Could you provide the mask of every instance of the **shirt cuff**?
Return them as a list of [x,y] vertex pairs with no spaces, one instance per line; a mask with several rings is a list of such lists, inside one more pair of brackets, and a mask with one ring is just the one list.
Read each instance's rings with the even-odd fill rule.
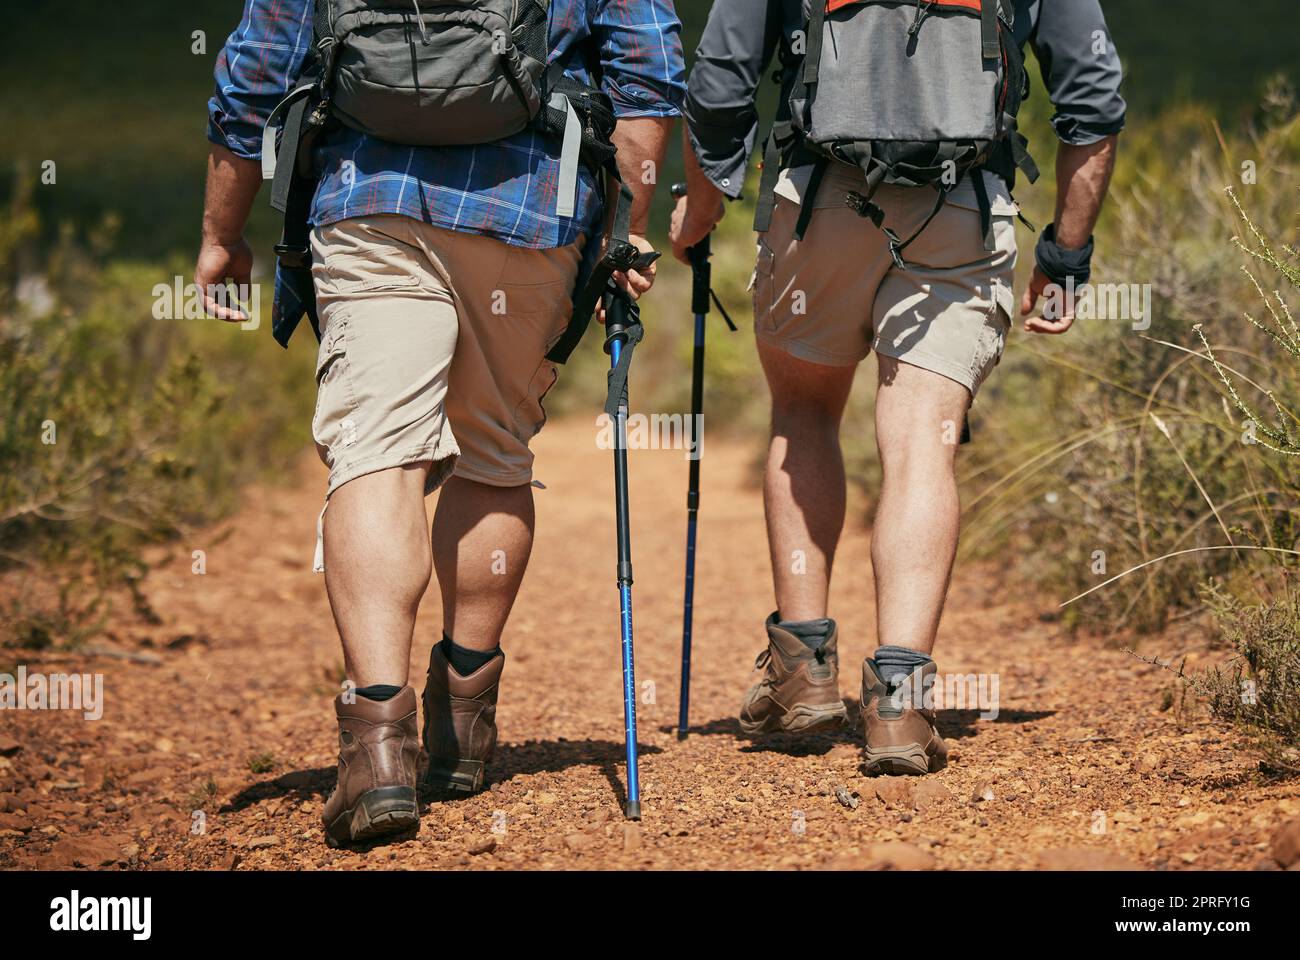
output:
[[654,88],[640,83],[620,83],[608,76],[603,85],[604,91],[610,98],[616,118],[657,117],[675,117],[680,115],[680,95],[676,93],[676,88],[665,93]]
[[1059,140],[1063,143],[1075,146],[1086,146],[1094,144],[1107,137],[1120,133],[1125,125],[1125,119],[1122,115],[1117,119],[1109,121],[1095,120],[1082,120],[1078,118],[1057,114],[1051,118],[1051,124]]
[[743,145],[729,155],[723,155],[718,151],[709,151],[704,147],[696,136],[694,130],[688,130],[690,141],[701,170],[709,181],[711,182],[730,199],[735,200],[740,198],[744,184],[748,157]]
[[244,134],[234,129],[234,125],[224,129],[222,125],[222,118],[216,114],[210,114],[207,127],[207,138],[211,143],[225,147],[237,156],[245,159],[260,160],[262,143],[260,131],[252,134]]

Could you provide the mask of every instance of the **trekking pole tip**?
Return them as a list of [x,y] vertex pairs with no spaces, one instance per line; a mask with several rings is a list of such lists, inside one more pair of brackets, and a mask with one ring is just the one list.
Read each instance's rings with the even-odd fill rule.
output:
[[641,821],[641,806],[640,801],[627,801],[624,806],[625,819],[635,821]]

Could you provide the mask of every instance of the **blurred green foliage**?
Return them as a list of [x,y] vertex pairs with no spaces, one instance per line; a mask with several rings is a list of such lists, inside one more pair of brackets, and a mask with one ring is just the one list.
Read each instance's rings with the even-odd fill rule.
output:
[[7,588],[0,593],[4,614],[0,641],[35,647],[81,639],[98,629],[105,596],[122,586],[134,589],[146,571],[143,548],[204,523],[236,505],[242,483],[279,474],[309,438],[302,410],[310,410],[312,381],[257,334],[211,320],[159,319],[158,290],[187,275],[187,264],[179,258],[151,265],[109,259],[116,226],[110,219],[87,230],[63,229],[48,249],[34,243],[41,225],[30,204],[30,181],[14,190],[0,229],[0,395],[6,399],[0,429],[0,566]]

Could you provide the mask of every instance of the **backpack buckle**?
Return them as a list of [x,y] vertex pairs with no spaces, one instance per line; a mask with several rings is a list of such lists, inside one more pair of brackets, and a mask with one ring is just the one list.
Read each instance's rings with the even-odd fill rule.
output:
[[882,226],[884,219],[884,211],[877,205],[869,199],[856,191],[849,191],[845,196],[845,205],[856,212],[859,216],[870,219],[878,229]]

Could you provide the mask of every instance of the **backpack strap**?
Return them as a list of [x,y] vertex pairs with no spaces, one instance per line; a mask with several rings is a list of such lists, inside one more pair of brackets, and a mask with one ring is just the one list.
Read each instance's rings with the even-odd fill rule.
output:
[[[297,159],[297,150],[302,134],[302,127],[309,96],[316,91],[316,83],[314,79],[310,82],[301,84],[276,105],[266,122],[262,136],[261,166],[263,179],[283,183],[279,194],[280,204],[276,204],[274,191],[272,203],[275,209],[283,211],[284,193],[287,187],[287,173],[280,172],[286,165],[280,162],[285,157],[289,158],[287,168],[291,170]],[[282,126],[283,130],[281,150],[277,152],[276,133]]]
[[1028,150],[1028,140],[1013,126],[1007,138],[1014,164],[1025,174],[1027,180],[1032,184],[1040,177],[1040,171]]
[[998,18],[999,14],[999,0],[980,0],[982,58],[988,60],[997,60],[1001,58],[1001,44],[999,38]]
[[779,179],[781,167],[781,152],[778,145],[779,128],[790,129],[790,124],[774,124],[764,143],[762,161],[762,171],[758,190],[753,227],[756,232],[763,233],[769,229],[775,205],[775,188]]
[[890,227],[881,227],[889,242],[889,248],[891,256],[900,270],[907,270],[907,265],[901,253],[925,230],[946,204],[951,188],[943,187],[936,187],[938,195],[935,203],[930,213],[916,230],[905,240],[901,240],[898,234]]
[[808,88],[818,83],[819,68],[826,10],[826,0],[811,0],[811,8],[808,24],[808,31],[802,76],[802,82]]
[[983,238],[983,244],[986,251],[992,252],[995,248],[992,224],[992,216],[991,205],[987,190],[987,186],[982,170],[978,168],[970,171],[970,178],[976,197],[977,205],[980,217],[980,227]]
[[576,199],[582,135],[581,124],[570,99],[558,90],[550,94],[549,102],[552,107],[565,113],[557,188],[556,216],[572,218],[576,210]]
[[796,240],[803,241],[814,209],[814,200],[830,161],[826,156],[819,156],[813,166],[808,183],[801,201],[800,211],[794,233]]

